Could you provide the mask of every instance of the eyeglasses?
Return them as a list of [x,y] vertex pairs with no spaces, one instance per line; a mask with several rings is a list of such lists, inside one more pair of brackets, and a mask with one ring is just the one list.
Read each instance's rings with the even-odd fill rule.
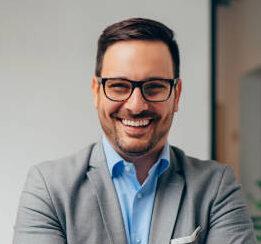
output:
[[173,79],[153,78],[145,80],[139,81],[135,81],[123,78],[109,78],[97,77],[98,82],[103,85],[103,89],[105,96],[109,99],[113,101],[121,102],[127,100],[131,96],[133,92],[136,87],[140,88],[143,97],[146,101],[153,102],[162,102],[168,100],[171,94],[173,86],[175,90],[175,88],[179,78]]

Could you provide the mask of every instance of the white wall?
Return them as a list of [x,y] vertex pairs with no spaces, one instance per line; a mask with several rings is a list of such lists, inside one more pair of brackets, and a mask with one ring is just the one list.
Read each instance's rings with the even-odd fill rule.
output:
[[1,243],[11,243],[14,222],[20,193],[29,167],[33,164],[49,159],[60,157],[74,152],[100,137],[96,113],[93,107],[90,89],[90,80],[94,70],[94,66],[97,38],[105,26],[123,18],[137,16],[154,18],[166,24],[175,30],[181,51],[181,75],[183,79],[183,91],[180,110],[170,134],[170,142],[182,147],[188,153],[203,158],[208,158],[210,154],[210,138],[209,55],[209,0],[184,0],[152,1],[145,0],[121,1],[123,0],[105,1],[97,0],[92,2],[84,0],[75,1],[65,0],[0,0],[0,109],[1,113],[0,126],[0,190],[1,194],[0,209],[0,217]]

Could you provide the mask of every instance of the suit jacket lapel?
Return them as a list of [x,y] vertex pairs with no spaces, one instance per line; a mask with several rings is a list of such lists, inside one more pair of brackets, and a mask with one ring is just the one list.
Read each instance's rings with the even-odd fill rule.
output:
[[151,226],[150,230],[150,234],[149,243],[156,243],[165,244],[169,243],[174,229],[178,213],[183,190],[184,186],[184,180],[183,176],[179,173],[180,171],[179,165],[175,156],[172,148],[170,148],[170,166],[167,171],[163,173],[159,179],[157,189],[155,200]]
[[119,202],[117,196],[107,165],[102,145],[103,144],[99,143],[94,146],[90,159],[89,164],[90,170],[86,173],[96,193],[101,213],[105,226],[107,232],[110,238],[112,244],[120,244],[127,243],[127,240],[125,232],[124,225]]

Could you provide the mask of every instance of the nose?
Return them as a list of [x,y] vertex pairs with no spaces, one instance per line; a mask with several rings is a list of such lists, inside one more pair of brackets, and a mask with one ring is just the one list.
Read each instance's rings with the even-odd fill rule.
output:
[[136,87],[133,91],[133,92],[129,98],[125,103],[125,108],[131,112],[133,114],[138,114],[145,110],[148,110],[148,103],[143,97],[140,88]]

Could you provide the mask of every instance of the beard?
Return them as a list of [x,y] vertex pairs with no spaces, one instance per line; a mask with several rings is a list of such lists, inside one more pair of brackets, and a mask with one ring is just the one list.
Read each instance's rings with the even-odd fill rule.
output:
[[[102,128],[106,136],[109,140],[111,144],[118,153],[124,158],[129,158],[143,156],[150,153],[153,149],[159,145],[163,146],[169,132],[172,122],[174,114],[174,111],[170,111],[170,112],[166,117],[162,118],[161,115],[151,111],[143,111],[139,114],[134,115],[127,112],[116,112],[112,113],[108,116],[112,120],[105,120],[106,116],[105,111],[100,110],[99,116]],[[147,135],[144,137],[139,138],[134,136],[125,134],[125,132],[121,129],[121,125],[117,123],[122,123],[120,118],[124,118],[141,119],[151,118],[153,124],[149,126],[153,126]],[[161,148],[158,148],[159,151]]]
[[118,136],[115,139],[116,145],[120,150],[120,151],[128,156],[141,156],[146,154],[150,151],[156,146],[158,141],[156,138],[152,137],[152,138],[149,142],[144,145],[136,145],[130,146],[126,145],[125,141]]

